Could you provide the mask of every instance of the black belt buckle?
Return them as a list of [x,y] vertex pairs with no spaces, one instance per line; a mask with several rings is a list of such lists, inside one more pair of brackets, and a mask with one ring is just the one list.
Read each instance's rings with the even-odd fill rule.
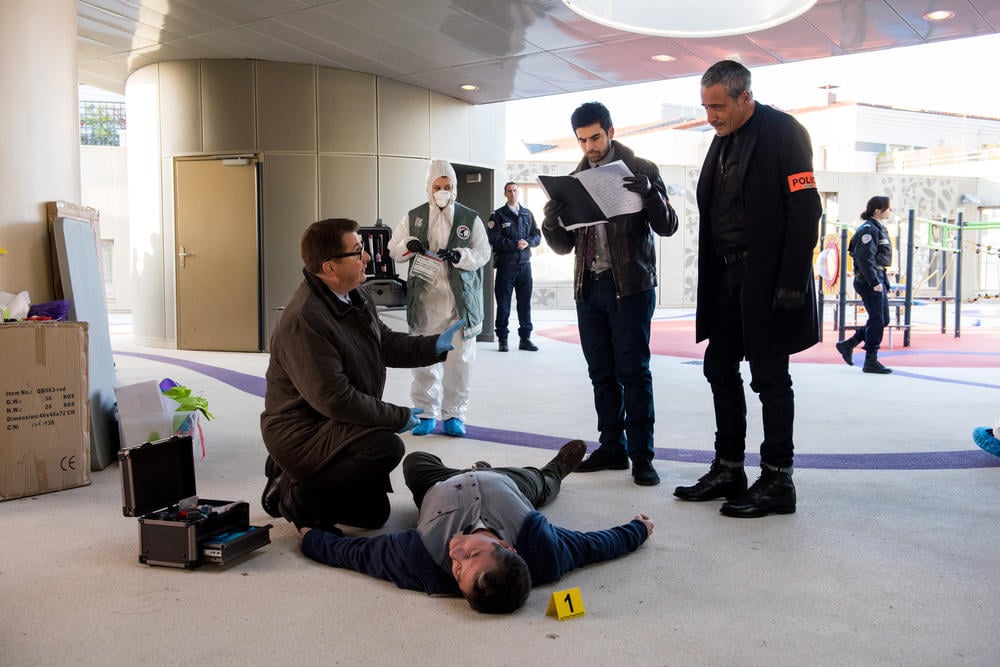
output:
[[739,251],[737,252],[729,253],[722,256],[722,261],[725,265],[729,265],[737,263],[745,259],[749,251]]

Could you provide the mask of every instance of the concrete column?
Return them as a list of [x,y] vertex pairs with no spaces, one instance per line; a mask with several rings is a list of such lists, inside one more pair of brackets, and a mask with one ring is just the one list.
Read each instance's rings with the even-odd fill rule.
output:
[[0,5],[0,87],[4,92],[0,100],[0,245],[10,254],[0,256],[0,291],[15,292],[27,290],[33,304],[51,300],[53,292],[50,248],[44,202],[58,200],[80,203],[80,161],[77,74],[77,5],[73,0],[4,0]]

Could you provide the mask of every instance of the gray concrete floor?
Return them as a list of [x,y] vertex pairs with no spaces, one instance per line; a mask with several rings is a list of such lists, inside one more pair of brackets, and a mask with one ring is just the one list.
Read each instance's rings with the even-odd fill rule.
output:
[[[0,665],[130,664],[385,664],[896,665],[1000,665],[1000,570],[997,557],[1000,514],[1000,459],[977,458],[971,429],[994,423],[1000,410],[997,368],[923,367],[888,376],[871,376],[841,364],[794,364],[797,452],[801,455],[844,454],[834,466],[797,466],[798,512],[793,515],[752,520],[725,519],[715,503],[689,504],[673,500],[673,487],[693,482],[707,465],[679,460],[690,449],[709,459],[714,428],[710,394],[696,359],[654,356],[659,487],[637,487],[625,471],[572,475],[546,513],[555,524],[586,530],[610,527],[644,511],[656,520],[656,531],[645,545],[627,558],[574,571],[557,584],[536,589],[523,609],[510,617],[478,616],[462,600],[433,598],[309,561],[298,552],[293,527],[265,515],[260,506],[264,451],[257,424],[263,399],[169,361],[191,360],[263,377],[268,356],[163,350],[133,346],[126,321],[111,325],[120,384],[171,377],[204,393],[218,419],[205,424],[207,456],[195,464],[202,497],[249,500],[253,523],[273,522],[272,544],[229,566],[188,571],[139,565],[136,520],[122,517],[118,465],[93,473],[90,486],[0,503]],[[545,330],[575,324],[573,311],[536,312],[539,352],[498,353],[493,344],[479,344],[469,424],[562,439],[596,440],[591,390],[579,346],[545,339]],[[483,458],[497,464],[541,465],[552,456],[551,450],[471,439],[405,435],[407,448],[431,451],[457,467]],[[544,614],[552,592],[579,586],[587,614],[561,622]],[[412,526],[417,515],[397,469],[388,531]],[[408,406],[409,371],[391,370],[385,399]],[[942,451],[978,461],[973,467],[950,469],[933,464]],[[749,396],[750,442],[760,442],[759,404]],[[932,462],[927,469],[900,469],[888,454],[909,462]],[[162,355],[164,362],[126,356],[128,351]],[[981,327],[996,323],[983,313]]]

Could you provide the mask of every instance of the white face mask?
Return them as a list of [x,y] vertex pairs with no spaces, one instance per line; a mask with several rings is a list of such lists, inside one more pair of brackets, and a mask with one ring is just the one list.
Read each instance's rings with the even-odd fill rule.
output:
[[433,193],[434,200],[440,209],[447,206],[451,203],[452,193],[451,191],[443,190],[439,190]]

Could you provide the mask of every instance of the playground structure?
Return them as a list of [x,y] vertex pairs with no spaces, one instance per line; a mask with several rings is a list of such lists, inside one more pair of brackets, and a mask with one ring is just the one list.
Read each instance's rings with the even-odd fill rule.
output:
[[[886,325],[890,349],[892,345],[892,332],[897,329],[902,330],[904,347],[910,346],[912,308],[915,304],[937,302],[941,307],[941,334],[947,333],[947,305],[954,303],[954,337],[960,338],[962,303],[985,299],[1000,298],[1000,249],[979,239],[967,241],[966,234],[1000,230],[1000,222],[964,221],[964,211],[959,208],[954,222],[917,217],[914,209],[910,207],[905,224],[897,222],[894,246],[894,265],[886,271],[895,278],[892,291],[903,296],[889,297],[890,308],[895,308],[896,317]],[[862,303],[858,297],[848,298],[848,278],[853,279],[852,264],[846,251],[850,232],[859,224],[828,223],[825,214],[820,223],[820,245],[817,256],[819,304],[820,340],[823,336],[825,304],[833,304],[838,341],[844,339],[846,329],[858,327],[846,323],[847,306],[857,309]],[[973,288],[963,287],[963,261],[970,251],[975,253],[975,280]],[[827,234],[827,224],[839,226],[839,234]]]

